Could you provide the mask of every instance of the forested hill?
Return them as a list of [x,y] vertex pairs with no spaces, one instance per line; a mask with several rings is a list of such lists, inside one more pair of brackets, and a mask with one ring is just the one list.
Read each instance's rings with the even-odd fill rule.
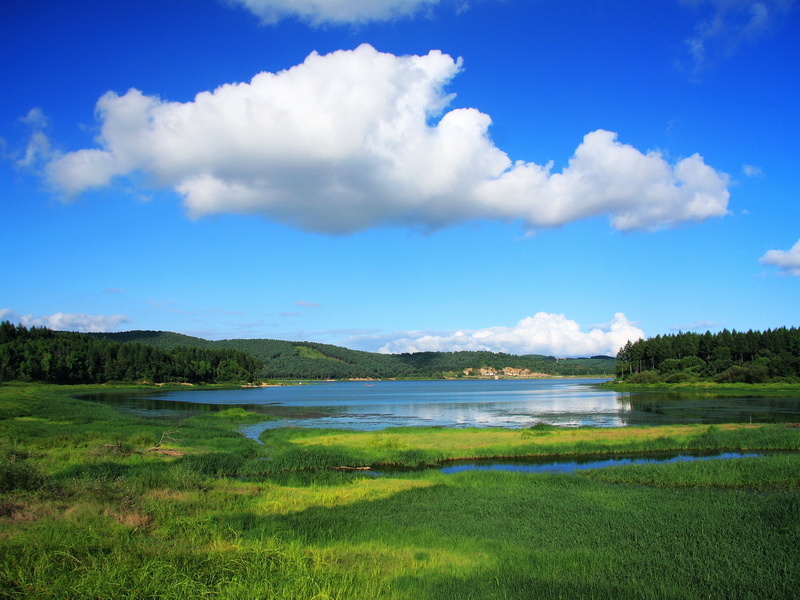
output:
[[169,332],[137,331],[118,333],[89,333],[59,332],[37,327],[28,328],[5,321],[0,324],[0,381],[42,381],[56,383],[101,383],[109,381],[138,381],[204,383],[254,382],[269,379],[318,379],[492,376],[524,376],[537,373],[556,375],[610,375],[616,362],[610,357],[596,357],[584,359],[560,359],[537,355],[519,356],[487,352],[431,352],[391,355],[351,350],[333,345],[265,339],[211,341]]
[[783,327],[772,330],[739,332],[726,330],[713,334],[707,331],[703,334],[690,332],[655,337],[626,344],[617,354],[616,378],[632,383],[676,383],[709,380],[721,383],[735,383],[800,382],[800,329]]
[[188,346],[234,350],[244,352],[264,363],[266,376],[270,378],[292,378],[325,379],[463,376],[467,369],[474,376],[482,372],[487,375],[542,373],[552,375],[581,375],[592,376],[611,375],[615,362],[613,357],[601,356],[589,358],[563,359],[540,355],[514,355],[481,351],[449,352],[428,352],[397,354],[384,354],[353,350],[334,345],[302,341],[298,342],[268,339],[232,339],[212,341],[170,332],[148,331],[132,331],[116,333],[88,334],[116,341],[142,343],[166,350],[176,347]]
[[107,339],[118,342],[131,343],[140,343],[166,350],[172,349],[177,346],[188,347],[198,347],[211,348],[215,346],[215,342],[200,338],[177,333],[162,331],[154,331],[136,330],[132,331],[115,333],[89,333],[85,335],[94,337]]
[[264,363],[239,350],[183,344],[159,347],[142,343],[119,341],[83,333],[59,332],[37,327],[28,328],[5,321],[0,324],[0,381],[37,381],[64,384],[101,383],[112,381],[129,382],[135,381],[205,383],[249,382],[263,377]]

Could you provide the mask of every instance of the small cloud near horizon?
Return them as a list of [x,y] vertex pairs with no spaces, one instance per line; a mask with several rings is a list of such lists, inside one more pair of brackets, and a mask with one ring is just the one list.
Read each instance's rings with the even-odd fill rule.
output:
[[789,276],[800,276],[800,239],[788,250],[769,250],[759,259],[762,264],[777,267],[781,274]]
[[670,327],[671,331],[681,332],[696,331],[718,330],[723,328],[725,324],[710,320],[703,321],[699,321]]
[[75,331],[85,333],[103,333],[113,331],[122,324],[131,322],[129,318],[122,314],[110,315],[92,315],[81,313],[64,313],[60,312],[50,315],[36,317],[31,314],[23,315],[11,309],[0,309],[0,320],[8,321],[28,327],[44,327],[58,331]]

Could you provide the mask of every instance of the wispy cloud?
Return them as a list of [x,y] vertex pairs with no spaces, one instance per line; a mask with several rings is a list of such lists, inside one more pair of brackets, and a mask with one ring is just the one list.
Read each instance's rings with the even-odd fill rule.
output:
[[685,41],[689,57],[690,68],[695,75],[730,57],[738,52],[743,45],[757,41],[771,28],[779,25],[779,20],[793,8],[796,0],[681,0],[685,4],[692,5],[705,12],[706,16],[697,24],[694,34]]
[[315,26],[326,24],[359,24],[378,21],[387,21],[410,17],[425,9],[438,4],[440,0],[226,0],[229,4],[240,5],[254,14],[265,24],[272,24],[287,18],[295,18]]
[[48,125],[48,120],[41,108],[35,107],[18,120],[29,128],[31,132],[24,150],[20,155],[19,150],[7,157],[13,160],[17,168],[28,171],[37,172],[50,160],[54,157],[55,153],[50,141],[45,131]]
[[724,324],[711,320],[707,320],[703,321],[697,321],[690,323],[669,327],[673,331],[685,332],[692,331],[703,331],[716,330],[722,328]]
[[792,276],[800,276],[800,239],[793,247],[788,250],[768,250],[760,259],[761,264],[777,267],[782,274]]
[[322,306],[318,303],[312,302],[299,301],[299,300],[295,302],[295,306],[306,308],[314,308]]
[[0,309],[0,320],[7,320],[28,327],[46,327],[53,330],[64,331],[93,332],[105,332],[114,330],[121,324],[131,322],[126,316],[121,314],[111,315],[92,315],[80,313],[65,313],[59,312],[52,315],[34,316],[32,314],[22,315],[11,309]]
[[225,213],[259,215],[311,231],[330,233],[349,233],[386,224],[431,230],[470,220],[520,221],[530,229],[556,227],[605,214],[618,230],[647,230],[726,215],[729,197],[728,176],[708,166],[698,153],[671,164],[657,151],[642,152],[619,141],[615,132],[599,130],[586,134],[562,172],[553,172],[550,165],[514,161],[493,143],[489,135],[490,117],[473,108],[446,110],[451,98],[443,89],[461,70],[461,61],[435,50],[423,56],[394,56],[364,45],[355,50],[311,55],[301,64],[281,73],[259,73],[248,83],[232,84],[198,94],[193,102],[168,102],[133,89],[121,96],[109,91],[96,104],[101,123],[100,147],[65,153],[47,164],[48,179],[68,197],[109,184],[114,177],[145,173],[164,186],[172,187],[182,198],[189,217]]
[[742,171],[744,175],[750,178],[757,178],[763,176],[763,172],[762,167],[746,164],[742,166]]
[[238,311],[228,309],[216,308],[176,306],[170,302],[155,300],[151,300],[148,305],[157,311],[168,313],[172,315],[178,315],[195,318],[196,322],[209,322],[216,319],[220,316],[227,317],[243,316],[245,313]]

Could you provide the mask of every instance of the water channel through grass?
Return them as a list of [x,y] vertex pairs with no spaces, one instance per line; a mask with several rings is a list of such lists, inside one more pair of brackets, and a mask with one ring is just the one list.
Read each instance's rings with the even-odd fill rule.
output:
[[710,454],[668,453],[654,453],[643,456],[637,455],[607,457],[603,456],[583,456],[579,458],[564,458],[557,460],[550,458],[541,458],[512,461],[502,460],[461,461],[450,461],[439,469],[443,473],[456,473],[464,471],[507,471],[525,473],[572,473],[576,471],[633,465],[654,465],[705,460],[724,460],[761,457],[762,453],[723,452]]

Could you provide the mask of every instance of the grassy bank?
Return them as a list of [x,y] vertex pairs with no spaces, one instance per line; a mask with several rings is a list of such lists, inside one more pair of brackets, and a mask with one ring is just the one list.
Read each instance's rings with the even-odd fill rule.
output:
[[599,453],[669,449],[799,449],[800,430],[780,425],[669,426],[652,428],[488,430],[407,429],[357,433],[316,430],[279,429],[264,434],[263,446],[236,433],[239,425],[259,417],[238,409],[175,421],[134,418],[102,405],[69,398],[81,390],[41,386],[0,386],[0,598],[283,598],[390,599],[549,598],[793,598],[800,587],[800,523],[799,456],[792,454],[740,460],[610,468],[576,475],[536,475],[501,472],[466,472],[450,475],[421,470],[374,477],[361,472],[337,472],[326,467],[369,464],[424,464],[447,458]]
[[625,392],[642,392],[653,391],[664,392],[713,394],[719,396],[737,396],[758,398],[781,397],[800,397],[800,383],[765,383],[761,384],[739,383],[717,383],[709,381],[704,382],[700,381],[677,383],[662,383],[640,384],[611,381],[600,385],[605,388]]

